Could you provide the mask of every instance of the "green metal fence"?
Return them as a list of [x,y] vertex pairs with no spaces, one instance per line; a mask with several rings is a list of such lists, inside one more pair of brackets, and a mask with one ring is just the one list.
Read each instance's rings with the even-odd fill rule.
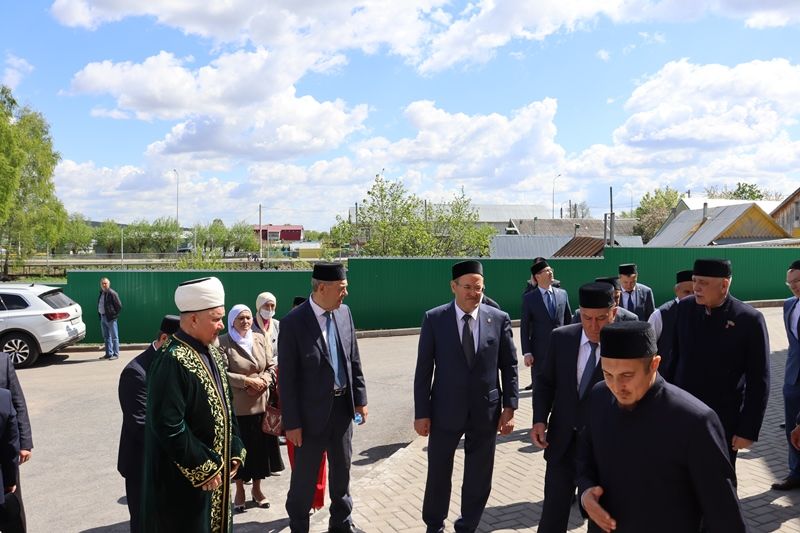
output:
[[[173,297],[175,287],[182,281],[208,275],[218,276],[225,286],[227,308],[239,302],[254,308],[256,295],[263,291],[271,291],[278,300],[278,317],[289,311],[294,296],[307,296],[310,291],[310,271],[231,271],[209,272],[185,271],[69,271],[66,292],[83,307],[87,331],[86,343],[101,343],[101,338],[96,311],[100,277],[109,277],[113,287],[120,295],[124,308],[119,322],[121,342],[146,342],[153,338],[163,315],[175,312]],[[671,298],[675,272],[690,268],[697,257],[721,257],[731,259],[733,266],[732,294],[743,300],[775,299],[788,297],[789,293],[784,284],[788,264],[800,257],[800,250],[788,248],[709,249],[705,248],[670,249],[662,248],[612,248],[606,250],[604,258],[549,260],[564,288],[569,292],[572,307],[576,308],[578,287],[596,277],[617,274],[617,264],[631,262],[638,263],[640,281],[653,289],[657,305]],[[450,268],[458,259],[434,259],[412,258],[382,259],[353,258],[349,262],[349,295],[346,302],[351,308],[358,329],[385,329],[418,326],[425,310],[450,300]],[[529,278],[530,260],[483,259],[487,294],[497,301],[514,318],[519,318],[521,295]]]

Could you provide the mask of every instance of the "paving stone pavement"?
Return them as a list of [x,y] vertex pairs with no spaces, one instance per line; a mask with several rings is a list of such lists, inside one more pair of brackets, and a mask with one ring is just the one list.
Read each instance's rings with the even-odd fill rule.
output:
[[[772,376],[770,400],[759,440],[750,451],[740,452],[737,462],[740,501],[752,533],[781,532],[800,532],[800,491],[783,493],[771,490],[769,485],[785,476],[787,446],[784,430],[779,427],[783,419],[782,383],[787,344],[781,321],[780,309],[764,309],[770,331]],[[532,420],[530,391],[523,391],[515,418],[519,429],[508,436],[498,438],[492,492],[478,531],[535,531],[542,510],[545,464],[542,452],[530,442],[528,434]],[[421,511],[427,467],[426,439],[418,438],[363,476],[353,482],[351,492],[354,498],[354,521],[359,528],[369,533],[410,532],[425,532]],[[463,449],[456,453],[453,480],[453,487],[447,530],[452,532],[452,521],[459,515],[460,487],[463,471]],[[328,511],[320,511],[312,517],[312,531],[326,531]],[[574,506],[570,522],[570,532],[583,532],[587,527]],[[521,387],[529,382],[529,372],[521,371]]]

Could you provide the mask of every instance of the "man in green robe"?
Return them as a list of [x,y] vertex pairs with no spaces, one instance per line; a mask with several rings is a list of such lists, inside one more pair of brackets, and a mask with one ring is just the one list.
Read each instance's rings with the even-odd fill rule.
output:
[[229,488],[231,478],[244,460],[245,454],[232,411],[232,399],[225,371],[224,355],[212,345],[223,326],[224,306],[224,290],[220,281],[213,277],[184,282],[176,289],[175,302],[180,312],[180,330],[167,340],[152,361],[147,378],[147,397],[144,476],[142,517],[145,531],[152,533],[226,533],[232,530]]

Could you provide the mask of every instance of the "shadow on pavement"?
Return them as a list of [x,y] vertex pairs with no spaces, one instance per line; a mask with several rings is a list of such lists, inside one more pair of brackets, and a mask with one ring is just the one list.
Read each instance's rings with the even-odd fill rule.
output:
[[246,533],[274,533],[286,530],[289,528],[289,522],[288,518],[282,518],[267,522],[252,522],[238,523],[234,526],[237,533],[241,532]]
[[393,443],[395,444],[380,445],[362,451],[359,456],[363,458],[352,461],[352,465],[362,466],[369,465],[388,457],[409,444],[407,443]]
[[78,533],[126,533],[130,531],[129,521],[125,521],[119,523],[106,526],[102,526],[94,528],[82,530]]
[[56,354],[44,354],[39,357],[32,367],[33,368],[37,368],[46,367],[59,364],[77,364],[91,362],[100,362],[96,359],[70,359],[69,354],[63,353],[58,353]]
[[519,502],[502,506],[486,507],[481,523],[478,529],[480,531],[494,531],[485,525],[488,517],[490,522],[495,524],[504,522],[513,523],[515,528],[533,528],[538,525],[542,510],[543,502]]

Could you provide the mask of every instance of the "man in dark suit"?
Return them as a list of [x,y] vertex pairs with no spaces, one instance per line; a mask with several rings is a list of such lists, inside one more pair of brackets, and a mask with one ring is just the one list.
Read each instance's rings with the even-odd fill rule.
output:
[[126,498],[130,516],[130,525],[132,533],[143,532],[140,516],[144,459],[145,417],[147,400],[146,387],[146,375],[151,362],[163,343],[180,328],[179,316],[167,315],[162,320],[159,333],[156,340],[143,352],[128,363],[121,373],[118,388],[118,396],[123,416],[117,466],[118,472],[125,478]]
[[[12,361],[9,355],[5,353],[0,353],[0,388],[10,390],[12,401],[16,414],[17,430],[19,438],[19,457],[18,466],[31,459],[33,446],[31,425],[27,409],[26,400]],[[16,503],[10,509],[7,519],[11,521],[8,525],[9,530],[26,531],[26,519],[19,476],[17,472],[17,478],[15,496]],[[19,511],[13,515],[18,506]]]
[[658,348],[658,352],[662,359],[661,366],[665,368],[669,366],[671,356],[675,325],[677,313],[677,303],[682,299],[693,294],[693,270],[684,270],[676,273],[676,283],[674,287],[675,298],[666,302],[656,309],[650,316],[648,321],[653,327],[657,340]]
[[783,308],[784,323],[789,344],[785,368],[783,390],[785,417],[785,427],[788,443],[788,463],[789,471],[787,476],[783,481],[772,484],[772,489],[783,491],[800,488],[800,452],[791,445],[791,433],[794,428],[796,416],[800,410],[800,341],[798,337],[800,325],[800,264],[800,260],[792,262],[786,276],[786,284],[794,296],[784,301]]
[[329,532],[350,532],[356,530],[351,517],[353,503],[349,490],[353,421],[355,414],[360,413],[362,424],[366,422],[368,413],[366,390],[352,316],[348,307],[342,303],[348,292],[344,266],[339,263],[316,263],[313,270],[311,298],[292,310],[282,321],[279,342],[279,385],[283,422],[287,440],[295,445],[295,461],[286,502],[292,532],[308,532],[310,515],[322,453],[327,451],[331,498]]
[[537,283],[536,288],[523,294],[520,327],[521,342],[525,366],[531,368],[531,385],[526,390],[532,389],[536,381],[536,376],[544,364],[548,351],[550,336],[553,329],[571,323],[572,313],[569,304],[567,292],[563,289],[551,287],[554,276],[554,271],[544,259],[531,266],[531,273]]
[[618,271],[623,292],[621,306],[637,315],[638,319],[646,322],[654,310],[654,301],[652,290],[647,286],[638,282],[638,271],[636,263],[618,265]]
[[600,332],[601,359],[604,381],[596,385],[590,393],[585,427],[580,439],[578,453],[578,482],[581,504],[591,520],[587,531],[667,533],[706,531],[710,532],[743,533],[747,530],[737,496],[735,474],[729,461],[720,421],[714,412],[696,398],[665,381],[657,372],[660,363],[653,328],[649,323],[637,321],[610,324]]
[[564,533],[567,529],[572,501],[576,487],[575,449],[578,435],[585,424],[586,398],[593,385],[602,380],[598,349],[601,329],[614,321],[616,310],[612,288],[606,283],[595,282],[581,286],[579,290],[579,299],[581,323],[573,324],[554,330],[550,340],[549,354],[543,369],[539,373],[533,399],[533,425],[531,436],[533,443],[545,450],[544,454],[547,464],[542,515],[539,524],[539,533]]
[[451,290],[455,296],[454,301],[427,311],[422,322],[414,382],[414,429],[419,435],[428,437],[428,470],[422,514],[428,533],[443,531],[450,500],[454,454],[461,438],[465,435],[461,514],[455,523],[455,532],[475,532],[490,494],[497,432],[508,435],[514,427],[514,412],[518,405],[517,358],[508,314],[480,302],[484,284],[482,264],[476,261],[464,261],[452,266]]
[[[638,317],[633,313],[621,307],[620,308],[621,288],[620,282],[618,276],[612,276],[608,277],[601,277],[595,278],[594,282],[606,283],[612,286],[614,290],[615,313],[614,322],[629,321],[639,321]],[[580,316],[580,308],[576,310],[571,323],[577,323],[581,321]]]
[[694,295],[679,301],[671,361],[664,374],[665,378],[696,397],[714,410],[722,423],[729,448],[731,462],[734,466],[738,449],[748,448],[757,440],[767,404],[769,389],[769,345],[768,334],[763,315],[751,306],[740,301],[729,294],[732,276],[730,261],[721,259],[696,259],[693,270]]
[[25,525],[19,521],[20,509],[20,503],[17,499],[17,477],[19,473],[19,424],[17,420],[17,413],[12,402],[11,392],[7,389],[0,389],[0,489],[0,530],[4,533],[25,533]]

